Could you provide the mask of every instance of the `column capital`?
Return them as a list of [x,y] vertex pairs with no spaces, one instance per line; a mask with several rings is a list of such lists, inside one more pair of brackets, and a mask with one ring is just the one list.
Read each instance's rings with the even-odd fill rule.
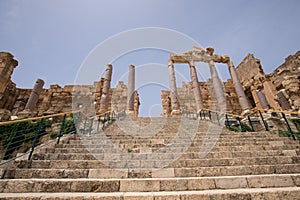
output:
[[214,63],[213,59],[210,59],[208,62],[209,66],[214,66],[215,62]]
[[230,68],[232,68],[230,67],[235,68],[233,63],[230,59],[227,63],[228,67]]
[[189,66],[191,67],[195,67],[195,65],[194,61],[189,61]]
[[174,63],[173,60],[168,60],[168,66],[173,66]]

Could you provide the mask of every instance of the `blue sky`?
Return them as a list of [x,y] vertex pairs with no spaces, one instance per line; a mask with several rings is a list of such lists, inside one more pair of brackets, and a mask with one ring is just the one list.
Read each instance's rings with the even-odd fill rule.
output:
[[[88,56],[95,48],[108,39],[125,31],[147,27],[158,27],[179,32],[193,39],[204,48],[210,46],[215,48],[215,53],[230,56],[236,67],[248,53],[253,53],[261,62],[266,73],[270,73],[283,62],[288,55],[296,53],[299,49],[300,21],[300,0],[211,0],[207,1],[195,0],[175,0],[171,1],[163,0],[101,0],[97,1],[55,0],[29,0],[25,1],[17,0],[0,0],[0,51],[7,51],[12,53],[19,62],[19,66],[15,70],[12,78],[19,88],[31,88],[38,77],[45,80],[45,87],[56,83],[62,86],[75,83],[80,68]],[[137,70],[138,79],[156,77],[159,73],[164,82],[168,83],[168,76],[165,69],[170,52],[157,49],[141,49],[126,54],[113,61],[114,70],[112,83],[114,87],[119,80],[126,80],[126,72],[130,64],[151,68],[151,63],[155,63],[156,67],[146,73]],[[158,113],[148,109],[151,107],[159,110],[160,98],[160,90],[169,85],[161,85],[150,84],[139,88],[141,103],[141,115],[146,116],[150,113]],[[176,70],[185,78],[178,78],[178,86],[182,80],[189,80],[189,71],[187,67],[181,66],[175,66]],[[229,76],[226,66],[217,66],[222,79],[226,80]],[[100,78],[104,66],[99,66],[99,72],[90,77],[90,84]],[[206,79],[204,67],[198,66],[200,80]],[[134,40],[123,42],[131,44]],[[161,72],[157,66],[161,66]]]

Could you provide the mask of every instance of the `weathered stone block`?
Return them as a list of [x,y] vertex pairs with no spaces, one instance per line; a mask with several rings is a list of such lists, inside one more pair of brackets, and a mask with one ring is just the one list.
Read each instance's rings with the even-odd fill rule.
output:
[[134,179],[130,179],[126,180],[120,180],[120,192],[151,192],[160,191],[160,184],[159,180],[143,179],[144,180]]
[[249,187],[263,188],[266,187],[289,187],[294,186],[294,183],[292,177],[289,175],[279,175],[273,176],[275,175],[271,175],[269,176],[263,176],[247,177],[247,180]]
[[221,189],[229,189],[242,188],[246,188],[247,186],[247,182],[246,178],[242,177],[233,177],[225,178],[221,177],[223,178],[216,178],[215,181],[216,188]]
[[206,178],[201,179],[203,178],[199,179],[192,179],[188,180],[188,190],[203,190],[214,189],[216,188],[215,184],[214,179]]
[[127,178],[128,176],[128,172],[126,171],[119,170],[115,169],[90,169],[89,171],[88,178]]

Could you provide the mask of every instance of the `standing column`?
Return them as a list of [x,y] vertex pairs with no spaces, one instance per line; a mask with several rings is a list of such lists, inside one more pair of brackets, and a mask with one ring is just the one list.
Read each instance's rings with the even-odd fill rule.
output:
[[42,90],[44,85],[44,81],[41,79],[37,79],[37,80],[31,93],[27,103],[25,107],[25,110],[28,110],[33,111],[35,108],[39,98],[39,96]]
[[244,92],[243,88],[237,75],[236,69],[235,68],[231,60],[227,64],[235,89],[238,96],[238,99],[243,111],[243,114],[245,114],[249,112],[250,110],[250,106],[246,96]]
[[192,87],[194,94],[195,102],[196,100],[197,113],[203,108],[202,99],[202,98],[199,85],[196,69],[194,63],[195,62],[191,62],[189,63],[190,69],[190,74],[192,81]]
[[222,83],[220,79],[219,78],[217,71],[215,67],[214,62],[215,61],[211,60],[210,59],[209,64],[211,75],[212,80],[215,92],[217,99],[219,109],[221,112],[225,112],[226,110],[226,100],[224,92]]
[[135,85],[135,67],[134,65],[130,65],[129,67],[128,82],[128,88],[127,105],[127,111],[130,116],[131,113],[133,117],[134,111],[134,101]]
[[288,100],[285,96],[283,92],[281,91],[277,94],[278,100],[278,101],[282,109],[286,110],[290,110],[291,108],[290,104]]
[[103,113],[108,111],[108,97],[110,88],[112,73],[112,65],[110,64],[108,64],[106,70],[105,78],[103,86],[101,98],[100,103],[100,113]]
[[170,60],[168,62],[168,68],[170,84],[170,93],[172,109],[171,115],[177,116],[175,115],[180,115],[180,106],[178,98],[176,83],[174,67],[173,62],[174,61]]
[[270,107],[265,95],[262,91],[258,90],[256,90],[257,96],[259,100],[260,104],[263,110],[264,109],[270,109]]

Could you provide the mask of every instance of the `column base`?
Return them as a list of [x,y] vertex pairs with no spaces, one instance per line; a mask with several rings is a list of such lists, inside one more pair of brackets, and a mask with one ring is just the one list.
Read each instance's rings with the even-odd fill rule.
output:
[[20,112],[17,114],[18,118],[33,117],[35,116],[35,113],[28,109],[24,109],[24,110]]

